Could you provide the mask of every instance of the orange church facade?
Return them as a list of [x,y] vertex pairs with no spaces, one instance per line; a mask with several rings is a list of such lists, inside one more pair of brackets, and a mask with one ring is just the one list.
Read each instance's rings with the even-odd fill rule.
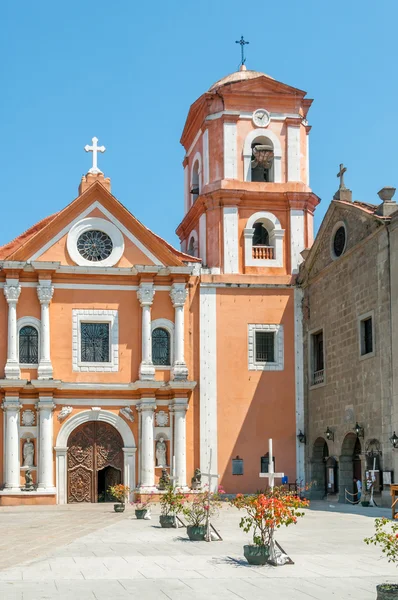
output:
[[244,68],[216,83],[191,106],[181,140],[186,152],[184,163],[184,216],[177,229],[182,251],[176,250],[139,222],[110,192],[110,182],[95,165],[81,181],[78,197],[62,211],[44,220],[0,249],[1,272],[0,318],[4,334],[0,341],[2,416],[0,423],[0,504],[90,502],[104,500],[108,484],[119,480],[140,493],[155,492],[163,469],[172,474],[176,485],[188,490],[195,468],[212,469],[227,493],[256,491],[260,486],[261,457],[267,452],[268,438],[273,438],[276,467],[293,481],[304,478],[304,451],[296,436],[304,426],[301,291],[294,286],[302,251],[312,245],[313,213],[319,200],[309,187],[308,126],[306,118],[310,103],[304,92]]

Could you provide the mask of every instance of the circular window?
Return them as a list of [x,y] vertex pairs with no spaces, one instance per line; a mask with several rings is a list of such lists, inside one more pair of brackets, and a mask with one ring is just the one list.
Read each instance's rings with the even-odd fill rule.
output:
[[95,217],[89,217],[81,220],[73,225],[68,234],[67,243],[67,247],[70,258],[79,266],[111,267],[116,265],[122,256],[124,251],[124,239],[122,233],[114,224],[107,220]]
[[109,257],[113,249],[113,244],[111,238],[104,232],[97,230],[89,230],[80,235],[77,241],[77,248],[82,257],[89,261],[96,262],[104,260]]
[[334,235],[333,242],[333,250],[336,257],[338,257],[342,255],[345,249],[346,241],[346,231],[344,226],[339,226]]

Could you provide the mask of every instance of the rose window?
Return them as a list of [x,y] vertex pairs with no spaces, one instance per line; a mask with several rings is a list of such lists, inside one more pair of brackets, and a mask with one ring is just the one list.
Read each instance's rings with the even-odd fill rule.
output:
[[82,233],[77,240],[77,248],[81,256],[85,259],[94,262],[98,262],[104,260],[109,257],[113,249],[113,244],[111,238],[104,232],[97,230],[89,230]]

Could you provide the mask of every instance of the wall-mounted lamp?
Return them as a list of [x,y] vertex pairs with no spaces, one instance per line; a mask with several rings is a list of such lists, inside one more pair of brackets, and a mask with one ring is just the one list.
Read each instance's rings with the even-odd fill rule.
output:
[[354,428],[354,432],[356,433],[357,437],[364,437],[364,428],[357,423],[359,422],[356,422],[356,424]]
[[334,433],[328,426],[325,432],[325,433],[327,440],[335,441],[334,440]]
[[398,437],[394,431],[393,435],[391,436],[390,440],[392,444],[393,448],[398,448]]
[[306,437],[304,433],[300,430],[297,436],[298,439],[300,443],[306,444]]

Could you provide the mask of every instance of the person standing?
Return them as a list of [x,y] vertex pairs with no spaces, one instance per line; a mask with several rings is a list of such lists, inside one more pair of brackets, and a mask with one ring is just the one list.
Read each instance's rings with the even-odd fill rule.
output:
[[354,477],[353,481],[356,486],[356,501],[359,502],[361,498],[362,492],[362,484],[360,480]]

